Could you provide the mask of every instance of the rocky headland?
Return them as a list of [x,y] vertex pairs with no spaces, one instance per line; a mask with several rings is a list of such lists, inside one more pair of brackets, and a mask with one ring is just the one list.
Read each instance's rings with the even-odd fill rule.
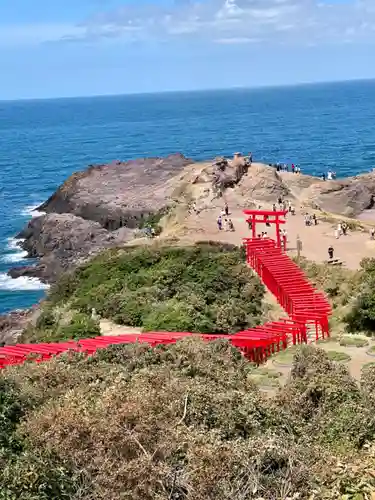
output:
[[138,230],[151,218],[163,214],[179,205],[195,203],[203,209],[209,206],[213,199],[218,198],[228,189],[238,194],[240,201],[248,206],[274,202],[279,196],[294,200],[299,206],[355,218],[372,207],[375,193],[375,172],[349,178],[331,181],[323,181],[315,177],[287,172],[278,172],[270,166],[254,162],[250,167],[245,157],[237,156],[231,161],[220,159],[209,162],[195,162],[178,153],[163,158],[148,158],[122,162],[118,161],[105,165],[91,165],[85,170],[70,176],[38,210],[46,213],[42,216],[33,218],[18,235],[22,248],[28,252],[28,256],[39,259],[37,265],[16,267],[9,271],[10,277],[35,276],[46,282],[54,282],[62,272],[68,270],[104,249],[132,242],[136,237],[145,236]]
[[[327,212],[355,218],[372,209],[375,195],[375,172],[339,180],[325,181],[308,175],[277,171],[274,167],[259,163],[249,164],[246,158],[238,155],[231,160],[218,159],[205,162],[196,162],[177,153],[163,158],[146,158],[124,162],[116,161],[106,165],[91,165],[86,170],[74,174],[65,181],[47,201],[37,208],[46,214],[33,218],[17,236],[23,249],[27,251],[29,257],[38,258],[37,265],[13,267],[8,274],[14,278],[21,276],[36,277],[47,283],[54,283],[62,273],[73,268],[104,249],[149,241],[141,230],[150,220],[161,222],[164,230],[160,238],[173,236],[182,237],[183,231],[170,232],[171,225],[178,225],[194,202],[200,211],[209,210],[223,203],[221,197],[230,194],[231,202],[238,208],[271,205],[280,196],[293,201],[298,208]],[[15,317],[10,320],[2,320],[7,330],[17,322]],[[196,237],[204,238],[197,229]],[[178,223],[173,215],[179,213]]]

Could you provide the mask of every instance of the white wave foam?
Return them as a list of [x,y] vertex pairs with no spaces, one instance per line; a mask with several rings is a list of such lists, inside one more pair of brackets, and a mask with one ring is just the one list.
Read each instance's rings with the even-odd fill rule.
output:
[[33,217],[38,217],[46,214],[44,212],[36,210],[40,204],[37,205],[31,205],[27,206],[23,209],[21,213],[26,216]]
[[49,285],[42,283],[39,279],[35,278],[27,277],[19,277],[14,279],[4,273],[0,273],[0,289],[3,290],[15,291],[20,290],[28,290],[30,291],[35,290],[39,290],[48,289]]
[[19,243],[23,241],[22,239],[18,239],[13,237],[7,239],[7,250],[12,251],[20,251],[20,248]]
[[28,253],[27,251],[21,250],[16,252],[7,254],[4,255],[1,260],[4,262],[9,263],[15,263],[19,262],[25,258],[27,257]]

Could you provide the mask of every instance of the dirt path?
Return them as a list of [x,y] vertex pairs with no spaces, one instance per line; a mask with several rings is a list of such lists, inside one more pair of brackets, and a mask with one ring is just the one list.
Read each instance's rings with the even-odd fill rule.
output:
[[115,324],[111,321],[107,319],[101,319],[100,322],[101,335],[106,336],[112,336],[137,334],[141,333],[141,329],[137,328],[133,328],[128,326]]
[[[296,242],[298,234],[302,242],[302,255],[311,260],[318,262],[326,261],[328,257],[327,248],[332,245],[334,249],[334,257],[342,261],[346,267],[357,270],[363,257],[373,257],[375,253],[375,241],[371,241],[368,234],[360,231],[348,231],[347,235],[336,239],[334,233],[334,225],[320,220],[317,226],[305,226],[304,219],[305,210],[297,208],[296,215],[287,217],[287,222],[284,226],[288,235],[289,255],[296,255]],[[242,207],[238,209],[238,200],[229,194],[227,198],[231,213],[231,218],[235,228],[235,232],[219,231],[216,224],[217,217],[220,213],[222,203],[215,201],[211,207],[203,210],[198,214],[187,215],[185,222],[185,234],[184,239],[192,241],[203,240],[216,240],[240,245],[244,237],[251,236],[243,214]],[[275,238],[275,229],[261,224],[257,227],[257,232],[266,231],[271,238]],[[271,209],[271,206],[264,205],[263,209]]]

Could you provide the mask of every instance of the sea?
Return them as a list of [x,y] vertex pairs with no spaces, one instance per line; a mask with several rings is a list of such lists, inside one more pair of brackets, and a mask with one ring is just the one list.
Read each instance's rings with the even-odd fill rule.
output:
[[89,164],[147,156],[161,156],[176,152],[180,152],[196,160],[210,159],[219,156],[232,156],[234,152],[253,153],[254,161],[293,163],[299,164],[304,173],[318,175],[331,169],[340,177],[353,175],[372,170],[375,166],[375,81],[352,82],[307,85],[275,88],[222,90],[99,97],[22,101],[0,101],[0,314],[16,309],[31,307],[44,296],[47,287],[36,279],[20,278],[13,280],[6,274],[10,267],[29,264],[25,254],[17,245],[16,235],[32,216],[41,215],[35,210],[71,173],[84,169]]

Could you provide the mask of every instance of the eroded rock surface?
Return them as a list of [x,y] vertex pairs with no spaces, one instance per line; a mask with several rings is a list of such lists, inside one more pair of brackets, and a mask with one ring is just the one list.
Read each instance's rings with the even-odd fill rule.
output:
[[86,220],[71,214],[55,214],[51,213],[32,219],[26,228],[19,233],[17,237],[23,239],[22,248],[27,251],[29,257],[39,258],[39,264],[35,266],[14,267],[9,273],[11,277],[27,276],[34,276],[48,282],[55,281],[60,274],[93,256],[103,249],[121,245],[133,237],[133,230],[125,228],[111,232],[103,228],[98,222]]
[[0,315],[0,345],[11,345],[16,343],[19,337],[24,329],[31,320],[39,314],[37,306],[27,310],[16,310],[4,315]]
[[166,207],[170,201],[171,196],[175,186],[174,179],[193,161],[178,153],[164,158],[148,158],[133,160],[126,162],[117,161],[110,164],[91,166],[85,171],[74,174],[43,204],[37,210],[49,213],[70,213],[87,220],[98,222],[104,229],[113,230],[123,227],[134,228],[139,226],[139,221]]

